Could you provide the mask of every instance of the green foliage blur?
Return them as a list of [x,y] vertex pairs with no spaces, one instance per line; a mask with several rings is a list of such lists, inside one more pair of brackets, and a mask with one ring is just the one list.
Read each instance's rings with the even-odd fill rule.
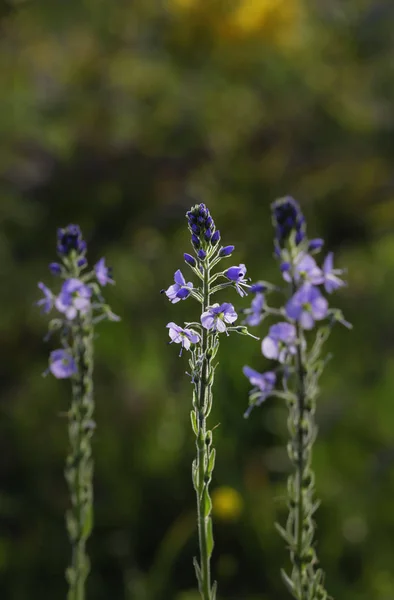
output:
[[[0,597],[8,600],[65,599],[64,570],[70,558],[63,519],[68,500],[62,471],[68,443],[64,415],[69,403],[69,384],[41,375],[56,341],[44,343],[47,321],[34,304],[40,296],[36,281],[55,284],[46,267],[55,257],[56,228],[75,221],[83,227],[92,264],[104,254],[114,269],[116,285],[107,290],[107,299],[123,322],[101,324],[96,346],[95,530],[89,546],[93,567],[89,582],[89,598],[99,600],[197,600],[192,562],[197,546],[191,464],[195,451],[189,416],[191,399],[186,357],[178,359],[178,347],[168,345],[167,322],[196,318],[196,305],[190,300],[173,306],[158,292],[171,284],[174,271],[183,265],[182,253],[191,249],[184,216],[195,196],[208,204],[225,243],[237,245],[233,263],[246,262],[251,279],[278,280],[273,250],[269,203],[288,193],[299,199],[308,220],[309,235],[325,237],[327,249],[335,250],[337,267],[348,267],[348,286],[332,300],[355,326],[352,333],[338,326],[328,345],[333,356],[323,377],[317,417],[320,429],[314,457],[321,508],[317,511],[318,552],[327,575],[327,587],[336,600],[394,600],[394,304],[394,150],[393,3],[389,0],[244,0],[66,0],[3,0],[0,6],[0,173],[0,344]],[[222,337],[211,426],[216,425],[217,464],[213,481],[215,545],[213,564],[221,600],[287,600],[278,571],[288,564],[287,550],[274,528],[274,520],[285,521],[286,441],[286,410],[279,401],[270,400],[244,421],[249,386],[240,367],[267,368],[257,341],[239,336]],[[233,293],[225,298],[242,308],[248,304]]]

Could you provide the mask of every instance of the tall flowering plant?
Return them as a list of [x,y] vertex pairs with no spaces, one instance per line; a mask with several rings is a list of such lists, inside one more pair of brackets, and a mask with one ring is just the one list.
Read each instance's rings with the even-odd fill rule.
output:
[[91,445],[91,438],[95,429],[94,414],[93,379],[93,341],[95,326],[99,321],[106,319],[115,321],[120,320],[104,302],[101,292],[101,287],[115,283],[103,257],[98,261],[92,270],[87,270],[86,245],[78,225],[70,225],[58,231],[57,251],[60,261],[49,264],[50,273],[63,280],[59,293],[55,294],[41,282],[38,285],[44,296],[37,303],[45,314],[55,310],[55,317],[50,321],[48,338],[55,333],[59,334],[61,347],[51,352],[49,358],[49,367],[45,374],[50,373],[59,379],[70,379],[72,393],[71,404],[67,414],[70,451],[66,461],[65,474],[71,496],[71,506],[66,515],[66,523],[72,550],[71,563],[65,574],[68,582],[68,600],[85,600],[85,584],[89,569],[89,563],[86,551],[86,543],[92,530],[93,522],[93,465]]
[[215,462],[212,430],[208,428],[207,420],[212,408],[214,375],[216,367],[214,360],[218,352],[220,335],[235,332],[250,336],[246,327],[233,325],[238,317],[233,305],[229,302],[213,303],[212,298],[216,293],[229,287],[234,287],[240,296],[244,296],[250,286],[247,282],[245,265],[233,266],[225,270],[214,270],[224,259],[228,259],[234,250],[234,246],[220,246],[221,236],[205,204],[194,205],[186,214],[194,255],[184,253],[184,260],[195,276],[198,284],[187,282],[181,271],[176,271],[173,284],[167,290],[163,290],[170,301],[174,304],[191,297],[198,302],[201,311],[199,321],[185,323],[183,328],[171,321],[167,326],[172,343],[180,344],[182,350],[190,351],[190,373],[193,390],[191,417],[191,423],[196,443],[197,455],[192,465],[192,477],[197,499],[197,518],[200,556],[200,560],[193,559],[200,593],[203,600],[216,600],[216,583],[211,583],[210,561],[214,544],[211,515],[212,505],[209,489]]
[[[245,323],[255,327],[271,314],[280,319],[278,323],[273,324],[262,341],[262,355],[275,362],[273,368],[261,374],[248,366],[244,366],[244,373],[252,385],[249,407],[244,416],[271,395],[285,400],[289,409],[288,428],[289,433],[288,454],[294,468],[287,481],[289,517],[285,527],[276,526],[288,545],[292,567],[290,574],[282,570],[283,579],[292,596],[298,600],[324,600],[329,598],[324,585],[324,573],[318,565],[314,539],[315,527],[313,516],[319,504],[315,497],[314,475],[311,464],[313,444],[317,435],[315,420],[316,400],[319,391],[318,383],[326,362],[321,356],[323,345],[327,339],[334,324],[338,322],[347,327],[351,327],[338,309],[331,308],[324,292],[329,295],[346,284],[341,278],[342,270],[334,268],[332,252],[327,254],[320,267],[313,256],[320,252],[324,243],[322,239],[308,239],[304,217],[297,202],[292,197],[285,197],[272,204],[273,223],[275,228],[275,254],[278,260],[281,274],[285,282],[285,288],[276,288],[264,282],[259,282],[251,287],[255,295],[250,308],[246,312]],[[268,306],[266,298],[271,291],[282,292],[285,297],[284,306],[278,309]]]

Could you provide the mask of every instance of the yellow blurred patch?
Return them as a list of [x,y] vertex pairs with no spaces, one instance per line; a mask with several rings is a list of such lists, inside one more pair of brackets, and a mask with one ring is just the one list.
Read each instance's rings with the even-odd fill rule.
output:
[[239,493],[233,488],[226,486],[221,486],[213,491],[212,495],[213,511],[213,515],[218,518],[225,521],[234,521],[238,519],[243,509],[243,501]]
[[299,27],[302,21],[303,13],[301,0],[241,0],[236,8],[229,16],[222,31],[237,37],[244,37],[256,34],[264,34],[264,39],[272,42],[286,45],[292,42],[299,33]]
[[182,13],[188,18],[195,18],[197,14],[220,39],[233,41],[251,37],[258,36],[266,42],[285,47],[294,46],[301,38],[301,27],[304,20],[305,13],[302,0],[241,0],[225,3],[213,0],[209,3],[204,0],[167,0],[170,11],[176,13]]

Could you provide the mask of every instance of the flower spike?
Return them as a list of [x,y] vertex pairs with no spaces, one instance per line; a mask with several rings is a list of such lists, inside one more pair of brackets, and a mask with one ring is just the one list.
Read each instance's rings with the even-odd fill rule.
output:
[[41,281],[38,286],[45,296],[37,302],[44,313],[55,312],[55,317],[49,322],[49,332],[45,339],[49,339],[51,335],[59,333],[62,347],[52,351],[49,356],[49,367],[45,373],[51,373],[56,379],[67,379],[71,381],[72,398],[68,413],[68,429],[70,449],[66,462],[65,474],[70,494],[70,507],[66,516],[66,524],[72,551],[71,563],[65,574],[68,584],[68,598],[74,600],[83,600],[85,596],[85,589],[89,563],[86,551],[86,543],[91,534],[93,519],[93,466],[91,440],[95,426],[93,419],[94,413],[93,380],[93,353],[95,324],[102,320],[120,320],[103,301],[100,287],[113,282],[110,269],[106,266],[104,257],[99,260],[92,271],[86,274],[81,273],[87,267],[86,246],[79,225],[69,225],[57,231],[57,251],[61,261],[49,264],[51,274],[63,280],[60,290],[56,295]]
[[289,412],[288,426],[289,432],[288,454],[294,469],[288,480],[288,496],[289,516],[285,528],[278,526],[279,531],[289,547],[292,566],[290,575],[282,571],[283,578],[287,588],[296,600],[328,600],[322,568],[318,567],[314,540],[315,526],[313,517],[317,504],[315,499],[314,476],[311,465],[313,444],[317,434],[314,417],[319,378],[327,361],[319,356],[333,325],[338,322],[347,327],[352,327],[344,318],[340,310],[331,308],[324,292],[330,294],[345,285],[341,277],[343,270],[334,268],[332,252],[327,255],[321,267],[311,255],[317,255],[325,243],[321,238],[307,239],[306,222],[299,205],[293,198],[287,196],[272,203],[272,215],[275,232],[275,255],[279,262],[279,272],[287,284],[284,296],[284,305],[279,308],[270,307],[267,303],[267,297],[276,287],[260,281],[250,287],[250,291],[256,294],[250,309],[245,310],[247,324],[258,325],[267,315],[279,316],[281,320],[270,327],[267,335],[263,338],[261,346],[263,356],[276,363],[274,369],[261,374],[248,366],[244,366],[244,373],[253,387],[249,395],[249,406],[244,416],[248,416],[254,406],[258,406],[270,396],[286,400]]
[[[174,304],[191,295],[199,302],[201,310],[199,320],[180,326],[173,322],[167,324],[171,343],[180,344],[181,350],[190,351],[190,377],[194,388],[191,415],[192,427],[196,442],[197,454],[192,466],[192,478],[197,500],[198,529],[200,556],[199,563],[196,558],[194,563],[198,585],[202,600],[216,600],[216,582],[212,584],[210,562],[214,544],[213,537],[209,488],[214,467],[215,451],[213,447],[213,430],[209,430],[207,422],[212,407],[213,397],[213,385],[215,368],[213,361],[219,349],[220,334],[224,333],[228,334],[235,332],[241,335],[250,335],[245,326],[233,326],[238,317],[233,305],[229,302],[211,303],[212,297],[219,291],[233,287],[241,296],[246,293],[242,286],[247,287],[245,278],[246,268],[244,264],[219,272],[212,272],[221,260],[231,255],[235,246],[218,247],[221,237],[208,208],[203,204],[197,204],[186,213],[194,256],[188,253],[183,254],[185,260],[199,280],[199,285],[195,287],[191,282],[187,283],[179,269],[175,275],[175,285],[170,286],[165,292],[170,301]],[[225,278],[226,282],[211,286],[219,278]]]

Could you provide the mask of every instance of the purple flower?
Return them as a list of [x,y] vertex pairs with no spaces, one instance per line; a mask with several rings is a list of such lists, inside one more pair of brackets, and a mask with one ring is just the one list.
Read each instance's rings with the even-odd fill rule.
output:
[[256,283],[251,285],[250,290],[253,293],[260,293],[266,291],[267,287],[264,283],[260,282],[256,282]]
[[237,291],[242,298],[246,293],[241,286],[244,285],[248,285],[245,276],[247,270],[244,264],[241,264],[238,266],[231,267],[224,272],[224,276],[231,281],[235,282],[235,286]]
[[304,217],[298,204],[295,199],[290,196],[285,197],[277,200],[272,204],[273,219],[276,227],[276,233],[277,241],[280,245],[289,238],[292,231],[296,231],[296,243],[299,244],[305,237]]
[[75,250],[78,254],[82,254],[86,249],[86,243],[83,239],[81,230],[78,225],[71,224],[64,228],[59,228],[57,234],[58,241],[57,245],[57,249],[58,253],[62,256],[68,256],[71,251]]
[[322,295],[318,288],[315,287],[309,283],[305,283],[293,296],[287,303],[285,308],[287,316],[292,319],[297,320],[304,329],[312,329],[315,321],[323,319],[327,316],[328,310],[328,302]]
[[222,257],[226,257],[231,255],[234,250],[235,246],[231,245],[223,247],[222,247],[219,252],[219,256]]
[[219,242],[221,235],[220,237],[220,232],[221,231],[217,230],[213,233],[211,240],[211,245],[214,246]]
[[259,325],[263,318],[263,312],[265,299],[263,293],[257,293],[251,304],[251,308],[244,311],[247,316],[244,321],[244,323],[250,326],[255,326]]
[[49,264],[49,269],[52,275],[57,275],[61,274],[62,270],[62,266],[58,263],[54,262]]
[[44,298],[41,299],[35,303],[39,306],[42,306],[42,312],[45,313],[49,313],[53,306],[54,301],[54,297],[50,289],[41,282],[40,283],[39,281],[38,286],[44,294]]
[[253,388],[249,394],[254,396],[257,395],[257,398],[244,414],[247,418],[254,406],[259,406],[272,392],[276,383],[276,374],[272,371],[268,371],[261,374],[248,366],[243,366],[243,374],[248,378]]
[[346,285],[344,281],[339,278],[338,275],[342,275],[343,271],[342,269],[333,269],[333,254],[331,251],[326,257],[323,264],[324,286],[327,293],[331,293],[337,289]]
[[262,352],[265,357],[271,359],[275,359],[284,364],[288,355],[296,353],[296,330],[295,326],[286,322],[280,322],[270,327],[268,336],[265,337],[262,342]]
[[184,253],[184,258],[185,262],[192,266],[192,267],[196,267],[196,261],[194,258],[194,257],[187,253]]
[[197,250],[200,246],[200,241],[197,235],[193,233],[191,239],[193,245]]
[[180,327],[173,322],[169,322],[166,327],[169,328],[169,335],[171,339],[171,343],[181,343],[181,353],[183,348],[189,350],[191,345],[199,342],[200,338],[199,334],[194,331],[195,330]]
[[68,378],[72,376],[77,373],[77,369],[75,361],[70,352],[62,349],[58,349],[50,352],[49,367],[50,372],[57,378],[60,379]]
[[223,303],[220,305],[217,303],[209,307],[201,316],[201,322],[204,328],[208,330],[212,329],[213,331],[224,332],[226,331],[226,327],[225,323],[231,323],[235,322],[238,316],[234,309],[233,305],[229,303]]
[[109,283],[114,284],[115,283],[112,277],[112,268],[105,265],[105,258],[103,257],[98,261],[94,267],[97,279],[101,286],[104,286]]
[[[318,285],[323,283],[324,279],[322,271],[317,265],[314,259],[308,254],[301,252],[298,255],[295,261],[293,273],[293,278],[296,283],[300,283],[304,281],[308,281],[314,285]],[[292,281],[291,267],[290,263],[286,262],[281,264],[281,270],[285,281],[290,282]]]
[[177,270],[174,277],[175,284],[171,285],[165,292],[166,295],[172,303],[176,303],[187,298],[193,288],[193,284],[190,282],[186,283],[186,281],[181,271]]
[[87,266],[88,263],[86,258],[82,256],[77,261],[77,266],[81,268]]
[[219,241],[215,238],[217,242],[212,242],[211,239],[214,234],[215,229],[215,225],[208,209],[204,204],[196,204],[186,213],[189,229],[192,234],[192,243],[195,249],[201,248],[206,249],[207,245],[210,241],[213,245]]
[[324,244],[324,240],[321,238],[316,238],[311,240],[310,239],[308,246],[308,251],[312,252],[317,251],[318,251],[322,248]]
[[90,307],[90,300],[92,293],[91,288],[78,279],[74,278],[70,278],[64,282],[60,293],[55,302],[55,305],[59,312],[64,313],[67,319],[72,320],[77,316],[78,312],[81,314],[86,314]]

